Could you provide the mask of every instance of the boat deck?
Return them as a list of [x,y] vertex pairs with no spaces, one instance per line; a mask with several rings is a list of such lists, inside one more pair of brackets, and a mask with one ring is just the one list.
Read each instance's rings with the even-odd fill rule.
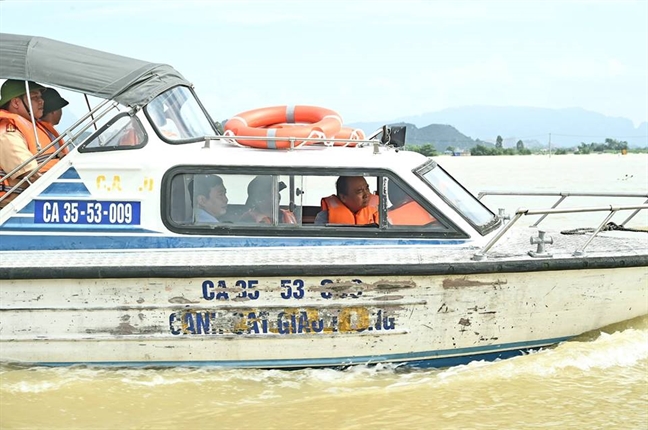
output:
[[376,275],[393,273],[410,274],[468,273],[537,270],[556,270],[615,266],[623,259],[628,266],[648,266],[648,234],[644,232],[618,231],[601,232],[590,242],[582,256],[573,256],[574,252],[583,248],[591,234],[563,234],[549,231],[547,235],[553,238],[554,243],[546,245],[545,251],[552,256],[531,257],[529,251],[537,251],[537,245],[530,244],[530,236],[537,236],[537,230],[526,228],[512,230],[493,247],[482,261],[474,261],[473,257],[482,248],[473,244],[456,245],[401,245],[323,246],[198,249],[79,250],[59,251],[29,251],[0,253],[4,267],[0,269],[0,279],[9,279],[30,277],[61,278],[86,276],[103,278],[148,277],[168,276],[172,277],[197,276],[215,272],[225,276],[230,273],[244,273],[260,276],[276,273],[279,266],[284,273],[314,274],[327,272],[341,274],[357,272],[360,267],[363,273]]

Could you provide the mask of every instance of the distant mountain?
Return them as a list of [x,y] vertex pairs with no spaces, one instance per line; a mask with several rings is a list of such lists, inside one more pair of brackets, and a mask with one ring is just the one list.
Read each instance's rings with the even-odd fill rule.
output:
[[406,126],[406,145],[413,145],[433,144],[438,151],[443,152],[450,146],[460,149],[469,149],[480,143],[463,134],[451,125],[431,124],[420,129],[415,124],[400,122],[387,124],[394,126]]
[[494,142],[498,135],[504,137],[504,147],[512,146],[519,140],[525,141],[525,146],[548,145],[550,132],[552,147],[567,147],[576,146],[581,143],[602,142],[607,138],[628,142],[631,147],[648,147],[648,123],[644,122],[638,127],[634,127],[632,121],[626,118],[612,117],[578,108],[554,109],[527,107],[467,106],[468,107],[451,108],[419,115],[397,118],[389,121],[348,124],[370,133],[384,124],[410,123],[422,130],[432,125],[448,125],[472,139]]

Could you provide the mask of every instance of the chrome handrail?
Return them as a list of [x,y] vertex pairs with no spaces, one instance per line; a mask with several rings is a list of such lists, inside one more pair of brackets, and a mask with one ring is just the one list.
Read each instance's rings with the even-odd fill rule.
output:
[[[555,192],[531,191],[527,192],[505,191],[486,191],[479,192],[477,197],[480,201],[484,197],[489,195],[510,196],[560,196],[551,208],[554,209],[569,197],[606,197],[633,198],[643,197],[647,199],[643,204],[648,204],[648,193],[634,193],[612,192]],[[620,224],[625,225],[641,210],[636,210]],[[549,214],[545,214],[536,221],[531,227],[537,227]]]
[[485,259],[486,254],[493,246],[522,216],[533,215],[542,215],[573,213],[604,212],[609,211],[610,213],[592,234],[588,239],[585,244],[575,251],[572,255],[577,256],[583,255],[585,249],[598,234],[617,211],[633,210],[637,213],[642,210],[648,210],[648,204],[640,205],[618,206],[582,207],[584,208],[550,209],[532,209],[521,208],[517,210],[514,217],[478,252],[471,259],[477,261]]

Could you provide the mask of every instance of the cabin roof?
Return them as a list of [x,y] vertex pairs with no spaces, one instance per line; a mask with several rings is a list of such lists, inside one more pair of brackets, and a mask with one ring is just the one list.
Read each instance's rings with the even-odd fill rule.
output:
[[88,94],[99,98],[115,100],[124,105],[131,106],[142,106],[166,90],[177,85],[191,85],[182,75],[168,64],[152,63],[41,37],[0,33],[0,78],[30,80]]
[[[260,166],[289,168],[308,167],[317,167],[366,169],[386,168],[393,170],[399,170],[403,168],[411,170],[425,163],[427,157],[415,152],[398,150],[387,147],[381,147],[379,154],[373,154],[373,147],[355,148],[312,146],[307,146],[290,150],[260,149],[234,146],[226,143],[212,143],[212,147],[208,149],[201,144],[185,145],[168,145],[165,149],[157,148],[153,153],[147,152],[146,158],[172,159],[175,164],[199,165],[203,164],[231,166]],[[171,151],[173,155],[166,152]]]

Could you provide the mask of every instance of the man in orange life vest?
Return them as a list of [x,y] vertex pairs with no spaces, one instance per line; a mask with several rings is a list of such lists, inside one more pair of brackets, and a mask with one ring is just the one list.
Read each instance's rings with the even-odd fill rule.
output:
[[[49,136],[41,125],[36,125],[36,135],[31,121],[39,119],[42,115],[44,102],[41,94],[46,88],[34,82],[27,82],[29,86],[29,92],[28,96],[25,81],[11,79],[4,82],[0,90],[0,178],[16,168],[23,166],[0,184],[0,199],[25,176],[32,171],[53,152],[57,149],[52,147],[37,157],[33,157],[41,148],[47,146],[51,141]],[[28,186],[31,182],[25,182],[9,196],[0,201],[0,207],[6,205]],[[42,167],[39,172],[32,176],[28,181],[33,181],[57,162],[59,158],[53,158]],[[34,111],[30,113],[30,105]]]
[[341,176],[336,183],[336,195],[332,195],[321,200],[322,211],[317,214],[314,223],[317,224],[344,224],[355,225],[378,224],[379,220],[378,211],[378,198],[370,192],[367,182],[364,177],[360,176],[351,177]]
[[429,224],[437,220],[426,210],[413,200],[411,196],[403,191],[394,181],[390,180],[388,184],[388,193],[389,199],[392,205],[388,210],[388,220],[391,225],[398,225],[419,226]]

